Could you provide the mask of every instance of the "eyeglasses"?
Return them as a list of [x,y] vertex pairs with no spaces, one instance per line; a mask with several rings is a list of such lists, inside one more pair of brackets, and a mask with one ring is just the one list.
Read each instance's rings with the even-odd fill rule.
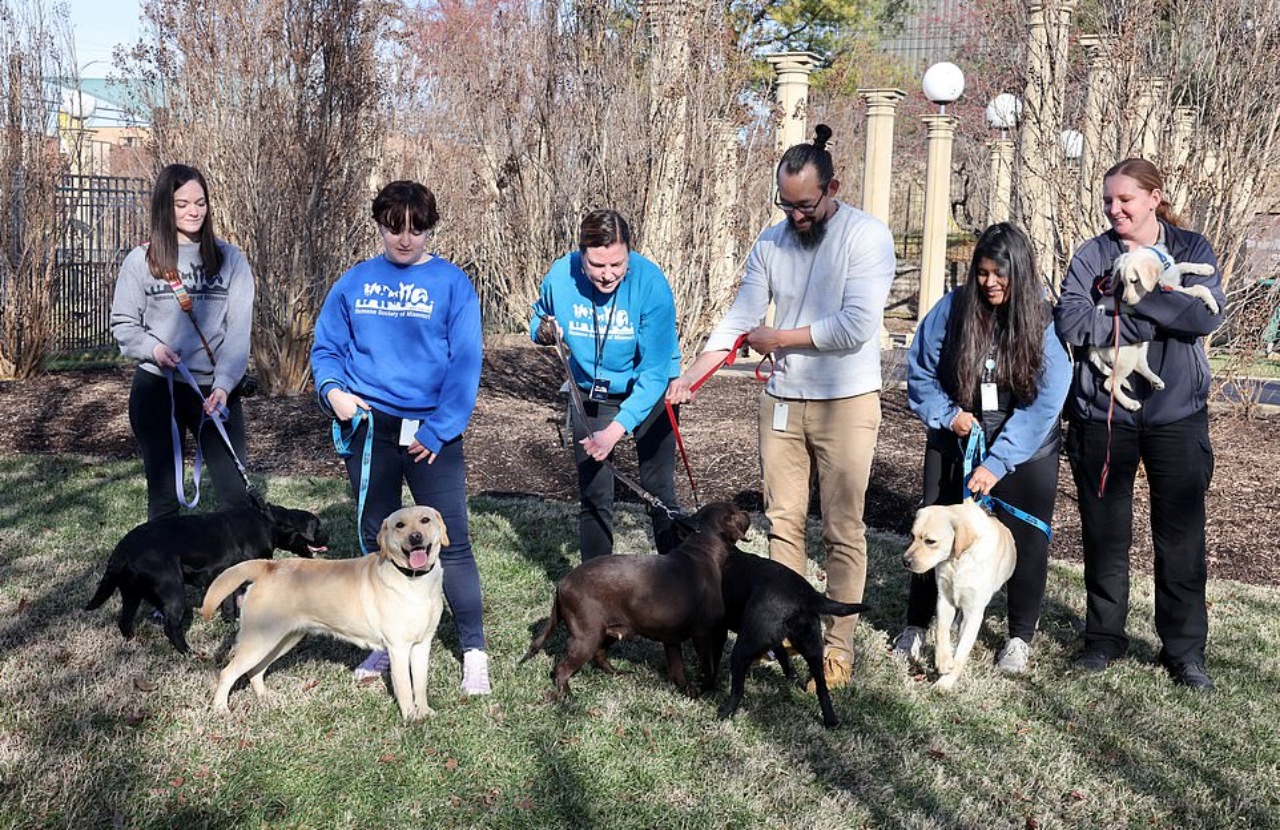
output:
[[823,200],[827,194],[827,189],[824,187],[820,196],[817,201],[810,205],[804,204],[795,204],[782,200],[780,193],[775,192],[775,196],[773,201],[774,205],[785,213],[790,214],[794,212],[798,212],[807,217],[811,217],[816,214]]

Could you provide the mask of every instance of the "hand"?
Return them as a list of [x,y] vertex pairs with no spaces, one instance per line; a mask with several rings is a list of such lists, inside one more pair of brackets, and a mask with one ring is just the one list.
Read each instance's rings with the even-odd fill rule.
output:
[[697,393],[692,388],[693,384],[720,366],[729,356],[729,351],[725,349],[702,352],[686,370],[680,376],[669,383],[666,395],[666,399],[673,404],[681,404],[693,401]]
[[540,345],[555,345],[558,332],[562,338],[563,333],[558,324],[553,316],[548,316],[543,318],[538,327],[535,334],[535,342]]
[[335,386],[326,393],[326,399],[338,420],[343,421],[351,421],[359,408],[367,411],[372,408],[359,396],[345,391]]
[[968,490],[976,495],[988,495],[999,480],[984,466],[980,465],[973,471],[967,484]]
[[153,361],[162,368],[169,369],[174,369],[180,361],[181,356],[164,343],[157,343],[152,352]]
[[603,429],[588,436],[580,442],[588,455],[593,459],[602,463],[610,454],[618,441],[625,435],[625,430],[617,421],[613,421]]
[[979,423],[977,418],[972,413],[962,410],[953,420],[950,427],[953,432],[960,437],[964,438],[968,437],[974,426]]
[[782,340],[779,329],[769,326],[759,326],[748,333],[747,344],[758,353],[762,355],[767,355],[782,347]]
[[420,463],[425,460],[430,466],[437,457],[437,454],[432,452],[415,439],[408,447],[408,452],[416,463]]
[[696,393],[691,388],[696,379],[687,372],[670,381],[664,398],[673,405],[683,404],[694,400]]
[[203,406],[204,411],[208,416],[213,416],[220,410],[225,410],[225,406],[228,398],[228,394],[224,389],[218,388],[214,388],[211,393],[205,400]]

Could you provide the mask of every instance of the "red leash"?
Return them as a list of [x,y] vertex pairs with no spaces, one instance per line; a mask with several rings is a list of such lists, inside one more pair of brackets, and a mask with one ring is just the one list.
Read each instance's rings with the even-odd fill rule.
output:
[[1104,498],[1105,488],[1109,473],[1112,439],[1112,421],[1114,412],[1117,382],[1114,375],[1115,365],[1118,361],[1120,348],[1119,340],[1120,334],[1120,300],[1119,295],[1113,294],[1115,301],[1115,307],[1113,339],[1113,361],[1111,381],[1110,399],[1107,416],[1107,441],[1106,452],[1100,476],[1098,498]]
[[[675,413],[671,402],[666,399],[665,404],[668,418],[671,424],[686,471],[694,500],[695,509],[701,507],[696,484]],[[738,336],[725,358],[700,378],[690,385],[690,392],[694,393],[723,366],[733,365],[740,351],[746,342],[748,333],[744,332]],[[772,357],[765,355],[755,369],[756,378],[762,382],[766,382],[769,376],[762,376],[760,370],[765,360],[770,360],[771,364],[770,374],[772,374]]]

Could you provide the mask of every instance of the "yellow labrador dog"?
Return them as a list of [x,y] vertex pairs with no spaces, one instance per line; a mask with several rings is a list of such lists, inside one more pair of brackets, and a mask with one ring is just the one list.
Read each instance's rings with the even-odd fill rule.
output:
[[[1159,286],[1189,294],[1201,300],[1216,315],[1220,309],[1209,288],[1202,285],[1183,287],[1183,274],[1212,275],[1214,266],[1197,263],[1175,263],[1165,267],[1166,261],[1153,249],[1145,247],[1121,254],[1114,261],[1112,271],[1118,278],[1124,304],[1130,307]],[[1129,411],[1137,411],[1142,404],[1125,393],[1132,388],[1127,379],[1135,372],[1147,379],[1156,391],[1164,389],[1166,384],[1149,366],[1147,341],[1119,346],[1090,346],[1087,359],[1106,377],[1102,387],[1114,396],[1116,402]]]
[[[903,556],[904,565],[914,573],[921,574],[936,568],[938,595],[935,622],[936,666],[940,675],[935,687],[944,692],[953,688],[977,638],[985,609],[993,595],[1011,577],[1016,561],[1015,543],[1008,529],[976,503],[967,502],[959,505],[929,506],[919,510],[912,528],[913,541]],[[957,609],[962,613],[959,640],[953,655],[951,644],[951,629]]]
[[209,586],[201,611],[207,621],[225,598],[247,581],[252,583],[241,609],[240,630],[231,661],[221,672],[214,698],[214,709],[227,713],[230,689],[241,676],[248,674],[251,687],[260,698],[267,692],[262,677],[268,667],[309,633],[326,633],[368,649],[383,649],[389,653],[393,691],[404,720],[415,720],[434,714],[425,700],[430,647],[443,610],[443,579],[438,552],[449,543],[443,520],[435,509],[419,505],[396,511],[383,522],[378,537],[378,551],[356,560],[252,560],[227,569]]

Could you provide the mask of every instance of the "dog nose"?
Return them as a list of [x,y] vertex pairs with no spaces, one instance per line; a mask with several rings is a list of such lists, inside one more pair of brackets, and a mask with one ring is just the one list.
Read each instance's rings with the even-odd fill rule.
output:
[[908,554],[903,554],[902,560],[904,567],[910,568],[911,564],[911,558]]
[[422,545],[424,536],[418,531],[414,531],[409,534],[408,539],[410,545],[416,547]]

